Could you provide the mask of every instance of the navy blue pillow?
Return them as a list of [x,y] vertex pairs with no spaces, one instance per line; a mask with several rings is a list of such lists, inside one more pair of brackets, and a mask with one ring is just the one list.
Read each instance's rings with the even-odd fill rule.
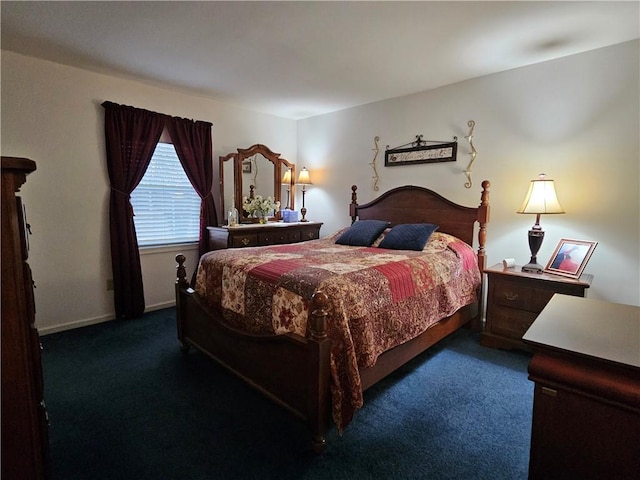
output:
[[342,233],[335,243],[344,245],[357,246],[371,246],[377,238],[390,224],[389,222],[378,220],[358,220],[354,224]]
[[401,250],[412,250],[419,251],[423,250],[427,242],[434,231],[438,229],[437,225],[424,223],[420,224],[400,224],[393,227],[386,235],[378,247],[381,248]]

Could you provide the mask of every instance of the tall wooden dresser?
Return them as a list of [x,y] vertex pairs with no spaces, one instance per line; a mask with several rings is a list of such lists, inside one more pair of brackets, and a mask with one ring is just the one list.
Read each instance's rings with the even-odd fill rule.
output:
[[46,413],[43,397],[43,380],[38,332],[35,326],[35,308],[31,272],[28,263],[28,225],[25,220],[23,205],[20,197],[16,195],[25,181],[27,175],[36,169],[36,164],[32,160],[12,157],[2,157],[1,212],[2,285],[1,312],[1,374],[2,380],[1,405],[2,479],[13,480],[41,479],[47,477],[48,463],[48,442]]
[[522,338],[533,349],[533,356],[529,365],[529,379],[535,382],[533,405],[529,473],[529,480],[575,479],[586,480],[637,480],[640,475],[640,307],[566,295],[555,294]]

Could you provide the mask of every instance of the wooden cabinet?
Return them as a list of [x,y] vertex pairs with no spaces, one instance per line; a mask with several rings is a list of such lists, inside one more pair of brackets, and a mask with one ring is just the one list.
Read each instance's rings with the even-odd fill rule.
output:
[[640,471],[640,307],[616,304],[598,300],[556,294],[523,337],[523,341],[532,348],[533,354],[529,367],[529,380],[535,381],[529,468],[529,480],[564,479],[599,480],[636,480]]
[[37,169],[34,161],[22,158],[2,157],[1,221],[2,225],[1,241],[2,257],[1,341],[2,391],[1,409],[2,413],[1,429],[2,439],[2,478],[10,480],[37,479],[46,478],[48,450],[47,422],[43,396],[43,381],[39,337],[35,324],[35,308],[32,277],[28,262],[28,225],[25,219],[21,198],[16,195],[29,173]]
[[486,322],[481,338],[481,343],[486,346],[497,348],[516,348],[529,350],[520,340],[524,334],[555,293],[584,297],[593,279],[593,275],[585,274],[578,280],[565,277],[543,273],[533,273],[521,272],[520,267],[504,268],[501,263],[484,270],[488,278],[488,288]]
[[209,234],[209,250],[217,250],[227,248],[236,248],[295,243],[319,238],[321,223],[317,222],[298,222],[292,223],[272,222],[265,224],[244,224],[233,227],[207,227]]

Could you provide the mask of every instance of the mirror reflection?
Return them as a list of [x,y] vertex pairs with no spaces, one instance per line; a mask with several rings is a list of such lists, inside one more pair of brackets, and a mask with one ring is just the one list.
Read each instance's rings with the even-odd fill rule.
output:
[[225,156],[220,157],[219,170],[221,189],[221,206],[223,214],[222,217],[224,218],[226,223],[228,213],[228,209],[235,203],[235,184],[234,180],[235,176],[234,171],[236,154],[233,153]]
[[285,159],[280,158],[280,154],[272,151],[264,145],[256,144],[246,149],[240,148],[235,152],[219,157],[220,199],[223,215],[223,224],[227,224],[229,208],[234,205],[238,211],[240,222],[250,222],[248,215],[242,208],[242,198],[251,196],[251,186],[253,185],[253,195],[270,196],[281,203],[282,210],[286,207],[287,198],[283,198],[283,192],[289,190],[289,208],[294,209],[293,201],[294,195],[292,184],[289,189],[282,185],[282,178],[286,171],[291,170],[291,178],[295,179],[295,166]]
[[252,157],[245,159],[242,164],[242,196],[250,197],[250,185],[254,186],[254,195],[258,195],[276,197],[276,189],[274,185],[274,178],[276,165],[262,154],[258,153]]

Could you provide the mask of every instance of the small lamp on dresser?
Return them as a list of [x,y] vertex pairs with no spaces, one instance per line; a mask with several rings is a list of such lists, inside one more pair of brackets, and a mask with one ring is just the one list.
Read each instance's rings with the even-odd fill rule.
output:
[[303,222],[309,222],[305,217],[307,210],[305,207],[305,203],[306,185],[311,185],[312,183],[310,179],[309,171],[304,166],[300,171],[297,183],[302,185],[302,206],[301,211],[302,217],[300,221]]
[[290,209],[290,197],[292,182],[292,172],[291,168],[288,168],[285,172],[281,181],[282,185],[286,185],[287,193],[287,201],[285,207],[285,209]]
[[560,205],[555,192],[554,181],[546,178],[546,174],[540,174],[538,179],[530,182],[529,190],[521,207],[516,213],[531,214],[535,214],[536,218],[534,226],[528,231],[528,238],[531,255],[529,263],[522,267],[522,271],[533,273],[542,273],[543,267],[537,263],[537,254],[542,244],[544,236],[544,232],[540,225],[540,214],[560,214],[565,213]]

